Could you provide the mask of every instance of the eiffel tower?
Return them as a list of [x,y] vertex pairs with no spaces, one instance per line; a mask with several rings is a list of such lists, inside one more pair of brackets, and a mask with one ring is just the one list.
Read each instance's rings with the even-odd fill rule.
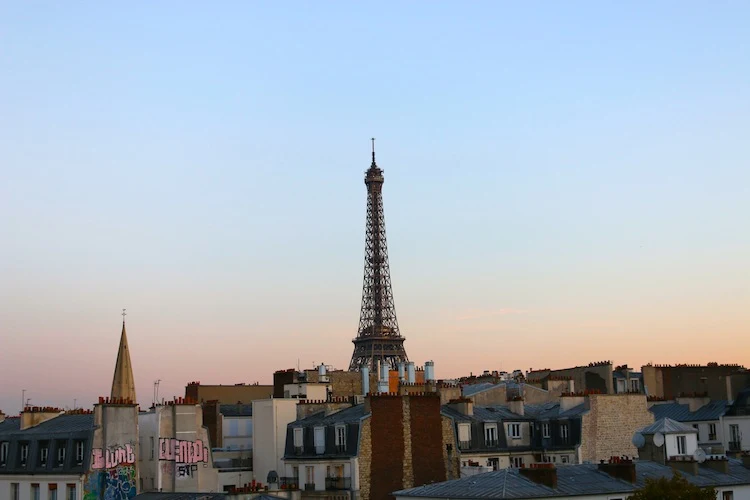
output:
[[387,363],[394,369],[398,363],[408,361],[404,346],[405,339],[400,335],[395,309],[389,267],[382,196],[383,172],[377,165],[375,159],[374,140],[373,138],[372,163],[365,176],[365,183],[367,187],[367,215],[364,277],[360,318],[357,337],[353,341],[355,346],[349,369],[351,371],[358,371],[365,366],[372,370],[377,370],[377,362]]

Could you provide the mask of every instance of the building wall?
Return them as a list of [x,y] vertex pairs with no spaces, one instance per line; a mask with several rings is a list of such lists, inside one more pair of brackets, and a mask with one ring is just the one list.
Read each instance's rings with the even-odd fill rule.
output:
[[268,399],[273,395],[274,389],[272,385],[201,385],[197,383],[191,383],[186,386],[185,399],[191,399],[198,402],[217,401],[222,404],[235,404],[239,402],[246,403],[261,399]]
[[632,438],[635,432],[654,422],[654,415],[648,411],[645,394],[607,394],[605,395],[590,395],[585,398],[585,402],[588,412],[582,415],[581,460],[596,463],[614,456],[638,456],[638,451],[632,443]]
[[383,396],[370,397],[370,402],[372,413],[371,421],[372,445],[372,463],[369,499],[386,499],[391,492],[401,489],[404,485],[404,477],[409,475],[410,471],[405,471],[404,457],[406,449],[404,436],[403,411],[403,396]]
[[746,451],[750,450],[750,416],[723,416],[721,423],[721,427],[723,435],[723,439],[722,443],[725,450],[729,450],[729,442],[731,438],[730,425],[735,424],[739,426],[741,442],[741,450]]
[[527,377],[528,382],[532,382],[536,380],[541,381],[550,378],[554,379],[559,378],[567,379],[568,378],[572,379],[576,391],[593,390],[598,390],[609,395],[614,393],[613,374],[613,367],[611,363],[603,362],[601,363],[593,363],[589,366],[584,366],[554,370],[545,370],[530,372]]
[[[531,384],[522,384],[522,391],[525,403],[532,404],[539,404],[558,401],[562,392],[568,392],[565,390],[569,385],[568,381],[564,381],[563,383],[554,385],[554,390],[546,390]],[[506,384],[501,383],[494,387],[467,397],[473,400],[476,406],[505,405],[507,402],[508,392]]]
[[733,400],[736,392],[747,386],[750,382],[750,372],[746,372],[740,365],[726,365],[704,366],[695,365],[657,366],[642,366],[643,380],[649,395],[671,400],[684,393],[706,393],[710,399],[719,400],[725,399]]
[[56,487],[58,500],[67,500],[68,485],[73,485],[75,488],[75,500],[83,500],[84,480],[83,476],[77,475],[56,476],[50,475],[15,475],[11,476],[0,476],[0,499],[11,499],[11,484],[18,483],[19,487],[19,500],[32,500],[31,484],[39,484],[40,500],[47,500],[50,486]]
[[284,470],[282,459],[283,458],[288,424],[297,419],[297,401],[292,399],[269,399],[253,401],[253,435],[252,439],[253,455],[253,469],[254,479],[265,484],[269,472],[273,470],[279,473]]
[[158,419],[155,410],[144,413],[140,413],[138,417],[139,427],[139,434],[140,452],[138,456],[138,460],[140,477],[140,492],[158,491],[159,478],[158,443]]
[[107,498],[115,492],[127,492],[125,498],[134,498],[140,485],[137,460],[139,455],[138,418],[138,407],[134,404],[111,404],[105,403],[95,405],[94,412],[95,429],[93,435],[90,467],[84,481],[84,496],[89,495],[94,498]]
[[253,425],[252,416],[246,416],[230,417],[222,415],[222,424],[224,449],[231,450],[252,450]]
[[361,421],[360,428],[359,451],[359,486],[360,494],[359,498],[362,500],[368,500],[371,494],[372,458],[372,419],[369,415]]

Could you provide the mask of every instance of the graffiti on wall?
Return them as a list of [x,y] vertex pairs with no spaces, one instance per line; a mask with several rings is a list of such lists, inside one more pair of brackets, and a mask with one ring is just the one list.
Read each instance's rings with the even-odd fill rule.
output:
[[136,459],[133,445],[129,444],[122,446],[118,446],[110,447],[105,449],[97,448],[92,449],[92,469],[96,470],[105,469],[111,469],[121,465],[130,465],[135,464]]
[[194,477],[197,473],[198,468],[196,464],[178,464],[176,468],[176,475],[177,479],[186,479]]
[[173,461],[182,464],[195,464],[201,462],[208,463],[209,459],[209,449],[204,445],[202,440],[189,441],[172,438],[159,438],[159,460]]
[[92,471],[88,476],[84,488],[84,500],[129,500],[135,498],[137,493],[136,488],[136,474],[134,465],[124,465],[104,470],[100,470]]

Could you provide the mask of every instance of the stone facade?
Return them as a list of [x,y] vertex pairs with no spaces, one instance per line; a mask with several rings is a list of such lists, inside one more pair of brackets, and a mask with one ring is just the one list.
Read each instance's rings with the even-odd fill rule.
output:
[[654,422],[653,414],[649,412],[645,394],[614,394],[600,395],[594,394],[585,396],[585,403],[588,411],[582,415],[582,432],[580,452],[580,461],[597,463],[601,460],[607,460],[613,456],[638,456],[638,451],[632,443],[632,438],[635,432]]
[[251,385],[244,384],[230,385],[202,385],[198,382],[191,382],[186,386],[185,395],[185,399],[193,400],[201,403],[209,401],[215,401],[222,404],[250,403],[255,400],[268,399],[273,395],[274,387],[271,385],[259,385],[255,384]]
[[609,361],[603,361],[588,364],[590,365],[570,368],[553,370],[548,369],[529,371],[526,376],[526,382],[533,384],[540,384],[541,388],[545,388],[549,380],[572,379],[575,391],[599,391],[606,394],[612,394],[615,392],[613,378],[613,364]]
[[711,399],[718,400],[724,399],[733,400],[738,391],[750,384],[750,372],[742,366],[738,365],[709,363],[708,365],[646,365],[642,367],[643,382],[650,396],[671,400],[685,393],[699,393],[704,394]]

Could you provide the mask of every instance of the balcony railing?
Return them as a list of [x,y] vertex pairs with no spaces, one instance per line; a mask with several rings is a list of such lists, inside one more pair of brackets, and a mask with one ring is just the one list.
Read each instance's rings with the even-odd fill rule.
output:
[[299,477],[279,477],[279,488],[283,490],[299,490]]
[[304,486],[304,490],[307,491],[314,491],[315,489],[315,484],[313,483],[305,483]]
[[729,441],[728,444],[729,451],[741,451],[741,442],[739,441]]
[[498,440],[496,439],[485,439],[485,445],[488,447],[497,447],[498,445]]
[[296,455],[300,455],[302,454],[304,450],[303,446],[294,446],[294,454]]
[[337,453],[345,453],[346,451],[346,444],[337,444],[335,448]]
[[458,444],[459,449],[461,449],[462,450],[471,448],[471,441],[459,441]]
[[326,477],[326,490],[351,490],[351,477]]

